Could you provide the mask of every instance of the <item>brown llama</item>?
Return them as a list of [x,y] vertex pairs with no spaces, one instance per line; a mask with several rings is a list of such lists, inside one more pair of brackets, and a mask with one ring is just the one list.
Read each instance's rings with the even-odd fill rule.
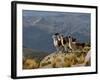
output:
[[68,43],[69,43],[67,35],[65,38],[62,34],[60,37],[61,39],[61,43],[64,48],[64,52],[68,52]]
[[69,46],[71,50],[82,49],[85,47],[85,43],[81,43],[76,41],[76,39],[70,36],[69,37]]

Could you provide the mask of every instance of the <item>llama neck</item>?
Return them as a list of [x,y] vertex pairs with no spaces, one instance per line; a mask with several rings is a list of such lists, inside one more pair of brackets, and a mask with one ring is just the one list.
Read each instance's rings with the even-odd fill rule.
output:
[[54,45],[57,45],[57,41],[59,41],[55,38],[53,38]]

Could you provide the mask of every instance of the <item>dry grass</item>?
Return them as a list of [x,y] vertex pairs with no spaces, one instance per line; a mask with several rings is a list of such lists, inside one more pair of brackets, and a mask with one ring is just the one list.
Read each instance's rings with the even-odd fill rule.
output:
[[[47,65],[52,65],[48,67],[50,67],[54,68],[61,67],[72,67],[74,65],[83,64],[85,60],[85,57],[90,49],[90,47],[86,46],[85,45],[84,49],[74,51],[67,53],[62,53],[58,54],[60,53],[52,55],[55,56],[51,58],[51,56],[49,56],[49,57],[46,61],[45,59],[41,62],[42,61],[38,61],[34,58],[32,58],[28,57],[23,59],[23,69],[34,69],[44,67],[48,66],[47,67],[49,66]],[[89,60],[85,65],[88,66],[92,65],[91,64]]]
[[[64,67],[68,67],[79,64],[83,64],[85,61],[85,57],[90,49],[91,48],[86,46],[84,49],[72,52],[72,53],[66,55],[64,59],[65,62]],[[89,61],[85,64],[89,66],[90,65],[90,61]]]
[[39,65],[38,61],[34,60],[36,59],[29,58],[27,58],[23,60],[23,69],[34,69],[39,67]]

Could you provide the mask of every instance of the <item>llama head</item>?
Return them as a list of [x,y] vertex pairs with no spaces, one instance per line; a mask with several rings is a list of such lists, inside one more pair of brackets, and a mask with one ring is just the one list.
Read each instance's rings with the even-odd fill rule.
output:
[[59,35],[57,35],[57,39],[60,41],[61,40],[61,36]]
[[68,37],[69,42],[72,42],[72,38],[73,37],[69,36]]
[[53,34],[56,35],[56,36],[60,34],[58,33]]
[[58,36],[53,35],[52,38],[54,40],[58,40],[57,37]]

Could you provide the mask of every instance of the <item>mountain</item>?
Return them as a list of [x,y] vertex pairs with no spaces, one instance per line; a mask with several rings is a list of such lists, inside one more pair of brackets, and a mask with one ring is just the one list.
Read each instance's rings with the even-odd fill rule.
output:
[[50,53],[43,52],[41,51],[42,52],[38,51],[36,51],[32,49],[28,48],[23,48],[23,57],[28,58],[29,57],[34,58],[40,61],[42,59]]
[[57,12],[41,11],[24,10],[23,11],[23,45],[29,48],[31,48],[37,50],[43,51],[51,53],[51,52],[55,51],[55,47],[53,45],[52,35],[57,32],[58,32],[64,35],[64,36],[69,35],[70,35],[76,38],[81,42],[90,42],[90,16],[92,16],[88,13],[79,13],[63,12]]

